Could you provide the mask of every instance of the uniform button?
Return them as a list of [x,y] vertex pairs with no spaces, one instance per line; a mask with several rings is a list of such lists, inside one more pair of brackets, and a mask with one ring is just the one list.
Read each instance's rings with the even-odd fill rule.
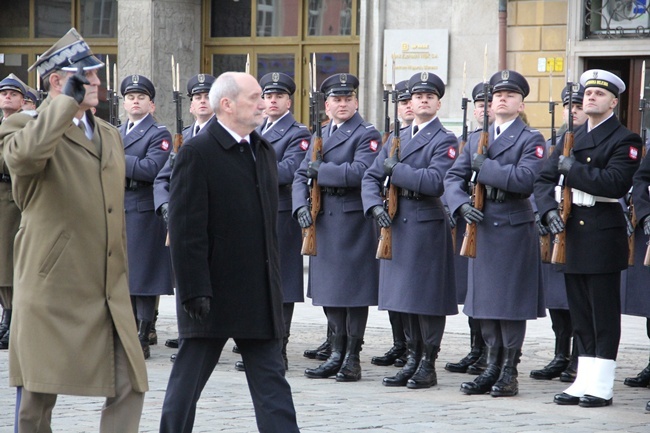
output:
[[582,226],[584,226],[584,224],[585,224],[583,220],[582,220],[578,223]]
[[331,217],[332,213],[331,210],[330,212],[329,210],[328,215],[330,215]]
[[497,227],[499,225],[498,222],[494,222],[493,225],[493,226]]
[[406,223],[407,222],[407,218],[403,218],[403,222]]
[[586,161],[589,162],[591,162],[591,158],[589,157],[587,157]]

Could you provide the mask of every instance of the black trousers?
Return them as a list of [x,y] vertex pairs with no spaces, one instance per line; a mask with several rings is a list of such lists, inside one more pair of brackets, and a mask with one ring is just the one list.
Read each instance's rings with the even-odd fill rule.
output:
[[526,320],[507,320],[485,319],[480,319],[481,332],[487,347],[522,348],[526,330]]
[[416,340],[425,344],[439,347],[440,346],[446,322],[446,316],[437,316],[425,315],[407,314],[409,326],[409,331],[407,334],[410,340]]
[[130,297],[134,314],[137,320],[144,321],[153,322],[156,306],[156,302],[158,298],[156,295],[149,296],[133,295]]
[[290,336],[290,332],[291,324],[295,305],[292,301],[291,303],[283,303],[284,330],[284,337],[287,338]]
[[405,340],[405,323],[407,319],[407,314],[389,310],[388,313],[392,331],[393,339],[394,342],[403,341]]
[[[241,352],[242,359],[246,366],[245,372],[255,411],[258,430],[262,433],[299,432],[290,386],[285,378],[284,362],[281,356],[282,339],[265,340],[234,338]],[[160,433],[190,433],[193,427],[197,403],[205,385],[218,362],[227,338],[181,338],[177,356],[172,368],[163,404],[160,428]]]
[[368,307],[326,307],[326,313],[328,320],[328,325],[331,329],[334,335],[346,335],[349,337],[363,338],[367,322],[368,314]]
[[572,338],[573,330],[570,311],[562,309],[548,309],[551,320],[552,325],[552,329],[555,335],[556,339],[568,339]]
[[601,274],[565,274],[565,280],[570,311],[579,356],[597,357],[607,359],[616,360],[621,332],[620,276],[620,272]]

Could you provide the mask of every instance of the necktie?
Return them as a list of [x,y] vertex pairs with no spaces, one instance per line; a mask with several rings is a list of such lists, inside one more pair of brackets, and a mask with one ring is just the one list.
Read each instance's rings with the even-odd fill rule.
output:
[[415,125],[414,124],[413,129],[412,135],[413,135],[414,137],[415,133],[416,135],[419,129],[417,125]]
[[501,132],[500,130],[500,126],[497,126],[496,129],[496,134],[495,138],[499,136]]
[[270,129],[273,124],[273,122],[268,122],[267,125],[266,125],[263,133],[265,133]]
[[79,121],[78,125],[77,125],[79,128],[89,140],[92,139],[92,134],[89,138],[88,129],[87,130],[86,125],[83,121]]
[[331,136],[332,136],[338,128],[336,124],[334,124],[331,129],[330,137]]
[[253,145],[246,140],[244,139],[242,139],[239,143],[244,146],[245,146],[249,147],[254,160],[256,159],[255,153]]
[[201,129],[200,128],[198,124],[195,128],[194,133],[194,135],[193,136],[199,135],[197,134],[199,133]]
[[130,133],[134,126],[134,123],[133,122],[129,122],[128,125],[127,130],[127,134]]

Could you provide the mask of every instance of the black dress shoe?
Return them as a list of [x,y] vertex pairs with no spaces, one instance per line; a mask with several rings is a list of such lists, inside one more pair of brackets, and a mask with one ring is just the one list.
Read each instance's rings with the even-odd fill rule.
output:
[[534,379],[541,380],[551,380],[555,378],[560,377],[562,373],[566,370],[569,365],[569,359],[561,354],[557,354],[554,358],[550,363],[541,369],[535,370],[530,371],[530,377]]
[[580,397],[575,397],[564,392],[560,394],[556,394],[554,397],[554,403],[558,404],[559,405],[577,405],[580,403],[581,399]]
[[236,361],[235,365],[235,369],[238,371],[245,371],[245,366],[243,361]]
[[232,349],[232,352],[235,353],[240,354],[240,351],[237,345],[235,344]]
[[406,353],[406,347],[405,342],[395,342],[394,346],[389,349],[383,356],[378,356],[372,357],[371,362],[372,364],[380,366],[385,366],[394,365],[395,361]]
[[579,399],[579,407],[602,407],[609,406],[613,403],[613,398],[605,399],[598,397],[590,395],[585,395]]
[[475,351],[473,350],[469,353],[457,363],[452,363],[450,362],[445,365],[445,370],[456,373],[466,373],[468,368],[473,364],[479,360],[481,353],[479,348],[479,351]]
[[170,339],[166,340],[165,345],[166,347],[173,348],[178,348],[179,346],[179,342],[177,338],[175,339]]
[[629,377],[624,379],[624,385],[631,387],[647,387],[650,383],[650,365],[648,365],[635,377]]
[[576,378],[577,374],[576,370],[569,366],[566,370],[562,372],[560,376],[560,380],[561,382],[570,383],[574,382]]

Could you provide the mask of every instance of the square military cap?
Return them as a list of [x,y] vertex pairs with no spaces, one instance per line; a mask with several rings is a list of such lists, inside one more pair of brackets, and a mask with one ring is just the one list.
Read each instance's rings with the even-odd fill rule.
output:
[[152,101],[155,97],[155,88],[153,84],[149,79],[141,75],[135,74],[126,77],[123,80],[120,87],[121,93],[124,96],[130,93],[141,93],[149,96]]
[[30,102],[36,103],[38,100],[38,95],[37,97],[38,92],[34,89],[28,86],[27,88],[26,86],[26,93],[24,96],[24,100]]
[[[573,82],[573,87],[571,95],[571,102],[574,104],[582,105],[583,103],[585,87],[582,85]],[[567,105],[569,102],[569,86],[568,83],[562,91],[562,97],[563,105]]]
[[[472,94],[472,98],[473,102],[485,101],[485,91],[486,83],[480,82],[473,87]],[[492,102],[492,95],[489,84],[487,84],[488,102]]]
[[324,80],[321,86],[320,90],[326,98],[330,96],[343,96],[354,95],[359,85],[359,81],[357,77],[348,73],[339,73],[331,76]]
[[265,74],[261,79],[259,83],[263,90],[263,94],[274,93],[286,93],[291,96],[295,92],[296,86],[294,80],[287,74],[280,72],[273,72]]
[[12,73],[10,74],[1,81],[0,82],[0,91],[7,90],[13,90],[21,93],[24,97],[26,93],[25,84],[16,76]]
[[94,56],[90,48],[75,28],[71,28],[66,34],[44,53],[40,56],[34,64],[29,67],[28,72],[36,68],[41,77],[45,77],[56,70],[60,70],[72,72],[77,72],[81,66],[85,72],[105,66],[102,62]]
[[445,90],[445,86],[442,80],[436,74],[429,72],[420,72],[413,75],[408,82],[408,87],[411,94],[420,93],[431,93],[435,94],[440,98],[444,97]]
[[397,100],[400,101],[406,101],[411,100],[412,97],[408,87],[408,80],[404,80],[399,82],[395,85],[395,89],[397,93]]
[[521,94],[524,99],[529,94],[530,88],[526,79],[519,73],[513,70],[502,70],[492,75],[489,82],[492,89],[492,94],[502,91],[512,91]]
[[199,74],[194,76],[188,81],[187,86],[187,92],[190,97],[195,94],[204,93],[208,93],[212,85],[216,79],[214,76],[207,74]]
[[579,81],[584,87],[586,89],[590,87],[597,87],[605,89],[609,91],[617,97],[626,90],[626,85],[620,78],[611,72],[600,69],[593,69],[584,72],[581,76]]

